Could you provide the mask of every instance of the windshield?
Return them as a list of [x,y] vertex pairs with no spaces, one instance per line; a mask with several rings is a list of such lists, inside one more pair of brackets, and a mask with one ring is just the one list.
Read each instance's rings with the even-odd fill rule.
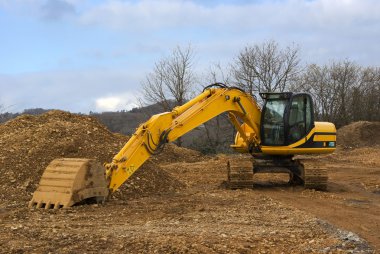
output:
[[269,100],[266,102],[263,121],[263,134],[262,138],[265,145],[282,145],[285,143],[284,126],[284,114],[285,110],[288,100]]

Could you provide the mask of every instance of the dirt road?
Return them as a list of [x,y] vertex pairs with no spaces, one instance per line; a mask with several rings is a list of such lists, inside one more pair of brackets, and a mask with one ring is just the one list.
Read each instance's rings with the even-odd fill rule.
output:
[[[378,154],[379,150],[372,150],[369,156],[370,160],[366,160],[354,163],[351,157],[346,157],[349,153],[339,153],[338,156],[321,156],[314,158],[318,161],[329,164],[329,183],[327,192],[320,192],[312,190],[305,190],[301,187],[293,187],[287,185],[288,177],[286,174],[261,174],[255,176],[255,188],[253,192],[258,195],[264,195],[291,207],[295,207],[341,228],[356,233],[368,241],[376,250],[380,250],[380,176],[380,168],[377,160],[374,164],[373,159],[374,154]],[[219,179],[213,183],[216,185],[222,180],[219,175],[211,175],[206,178]],[[166,169],[173,173],[177,172],[172,165],[167,165]],[[186,180],[192,182],[191,177]]]
[[380,172],[379,168],[362,165],[348,165],[344,164],[336,164],[331,167],[329,172],[330,182],[328,186],[328,192],[323,193],[310,191],[304,191],[299,188],[264,187],[260,189],[263,194],[281,202],[287,204],[314,215],[331,223],[343,229],[355,232],[362,237],[371,243],[376,249],[380,250],[380,197],[379,192],[373,192],[369,189],[366,189],[366,184],[376,182],[378,186],[380,182],[379,176]]

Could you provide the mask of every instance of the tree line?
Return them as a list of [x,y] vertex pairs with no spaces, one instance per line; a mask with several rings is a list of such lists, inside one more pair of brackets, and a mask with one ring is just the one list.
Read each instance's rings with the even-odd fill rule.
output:
[[[282,92],[286,91],[310,93],[314,98],[315,120],[333,122],[338,128],[351,122],[363,120],[372,121],[380,121],[380,68],[371,66],[361,66],[350,60],[338,61],[332,61],[326,64],[302,64],[300,57],[300,48],[294,44],[282,47],[274,40],[261,43],[249,45],[240,50],[234,58],[229,63],[222,66],[220,63],[214,64],[202,75],[197,73],[196,64],[196,52],[191,45],[174,48],[169,55],[158,60],[154,65],[152,71],[145,76],[141,83],[141,108],[136,108],[130,111],[95,113],[89,113],[96,117],[112,131],[128,135],[132,134],[137,126],[148,119],[151,115],[166,111],[170,111],[175,107],[181,105],[198,94],[203,89],[196,84],[207,85],[211,83],[221,82],[231,86],[237,86],[256,98],[257,102],[262,105],[259,92]],[[199,127],[194,131],[179,139],[177,144],[193,148],[206,153],[230,152],[229,146],[234,140],[235,132],[226,115],[222,114]],[[6,108],[0,106],[0,123],[19,115],[19,113],[7,113]],[[45,112],[45,109],[29,109],[20,114],[39,114]]]
[[[372,121],[380,121],[380,67],[361,66],[350,60],[336,61],[321,65],[313,64],[303,65],[300,56],[300,48],[294,44],[282,48],[275,40],[266,42],[247,46],[241,50],[231,62],[225,66],[218,64],[211,66],[209,72],[202,77],[196,74],[195,67],[195,51],[191,46],[175,48],[168,57],[163,58],[156,62],[152,71],[146,77],[142,83],[142,99],[145,104],[160,104],[163,111],[168,111],[192,98],[197,91],[196,83],[208,84],[214,82],[222,82],[232,86],[236,86],[251,94],[261,105],[260,92],[282,92],[286,91],[310,93],[314,98],[315,120],[333,122],[338,128],[351,122],[363,120]],[[191,144],[196,148],[208,152],[215,152],[224,151],[227,144],[232,142],[234,134],[225,115],[221,115],[200,127],[202,135]]]
[[309,92],[314,98],[316,119],[333,122],[339,127],[348,123],[361,120],[380,121],[380,67],[363,67],[350,60],[336,61],[324,65],[312,64],[305,66],[300,64],[299,48],[293,45],[282,48],[274,41],[270,41],[246,47],[234,58],[230,64],[223,68],[218,64],[211,67],[206,77],[202,78],[195,74],[194,49],[190,46],[183,48],[178,47],[173,50],[170,56],[162,59],[155,63],[154,69],[146,77],[142,84],[142,91],[143,99],[146,104],[158,103],[164,111],[169,111],[174,107],[183,104],[195,94],[197,81],[202,80],[205,85],[211,82],[223,82],[232,86],[237,86],[256,97],[259,102],[259,92],[282,92],[286,91],[299,92]]

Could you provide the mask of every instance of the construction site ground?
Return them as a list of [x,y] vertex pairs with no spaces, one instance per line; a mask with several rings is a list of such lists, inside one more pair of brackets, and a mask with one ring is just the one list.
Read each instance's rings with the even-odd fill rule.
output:
[[[121,190],[103,205],[87,204],[59,210],[28,209],[27,203],[36,187],[38,176],[51,158],[56,156],[51,149],[45,153],[43,162],[38,161],[39,149],[34,150],[31,158],[37,158],[26,163],[21,163],[28,155],[15,157],[10,165],[5,162],[18,151],[17,143],[10,148],[11,130],[15,128],[15,122],[8,125],[9,129],[0,129],[3,145],[0,154],[1,186],[0,207],[0,253],[378,253],[380,248],[380,147],[374,147],[340,148],[335,154],[312,157],[317,161],[327,164],[329,177],[328,191],[320,192],[287,185],[288,176],[283,174],[266,174],[256,175],[254,189],[227,190],[223,183],[226,178],[226,163],[232,156],[234,160],[244,158],[236,155],[203,156],[194,151],[170,146],[165,150],[166,154],[153,158],[125,184]],[[104,130],[104,135],[84,132],[81,136],[90,135],[89,140],[99,137],[109,144],[99,143],[96,147],[107,146],[106,152],[111,154],[119,149],[124,137],[119,140]],[[60,139],[64,138],[59,126],[54,123],[53,133],[40,121],[36,126],[42,130],[38,140],[61,133]],[[79,138],[62,145],[70,147],[64,151],[72,156],[86,156],[80,151],[71,152],[73,142],[78,146]],[[100,127],[96,130],[91,119],[86,119],[86,123],[93,132],[103,131]],[[66,114],[57,118],[65,118],[65,128],[69,126]],[[70,116],[69,123],[76,122]],[[77,134],[84,129],[78,127]],[[31,136],[29,143],[35,142]],[[41,145],[41,151],[47,148]],[[39,168],[33,173],[34,168]]]

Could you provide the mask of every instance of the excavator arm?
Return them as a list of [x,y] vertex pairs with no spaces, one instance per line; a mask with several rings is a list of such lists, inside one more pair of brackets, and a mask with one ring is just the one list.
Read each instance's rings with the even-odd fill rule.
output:
[[[220,85],[218,88],[207,87],[202,93],[182,106],[174,108],[172,112],[163,113],[152,116],[148,121],[140,125],[130,139],[120,151],[113,159],[111,163],[105,164],[106,170],[106,175],[109,180],[109,189],[113,191],[117,190],[149,157],[161,151],[165,143],[174,141],[188,132],[201,125],[211,119],[225,112],[228,112],[230,120],[237,130],[241,139],[240,146],[246,150],[253,147],[259,148],[260,142],[260,123],[261,109],[253,98],[248,94],[237,88],[231,88]],[[239,119],[244,123],[240,125]]]
[[173,111],[154,115],[146,122],[140,125],[130,139],[110,163],[105,164],[106,172],[106,177],[104,177],[104,169],[99,163],[90,159],[64,158],[53,160],[44,171],[37,189],[29,203],[29,207],[33,207],[49,209],[54,208],[65,208],[84,201],[95,198],[97,202],[103,202],[110,192],[117,190],[149,157],[160,152],[166,143],[173,141],[200,125],[224,112],[228,112],[231,121],[238,131],[233,148],[241,152],[246,152],[252,149],[260,150],[260,141],[259,137],[261,109],[251,96],[238,88],[231,88],[221,84],[215,84],[205,88],[202,93],[182,106],[176,107]]

